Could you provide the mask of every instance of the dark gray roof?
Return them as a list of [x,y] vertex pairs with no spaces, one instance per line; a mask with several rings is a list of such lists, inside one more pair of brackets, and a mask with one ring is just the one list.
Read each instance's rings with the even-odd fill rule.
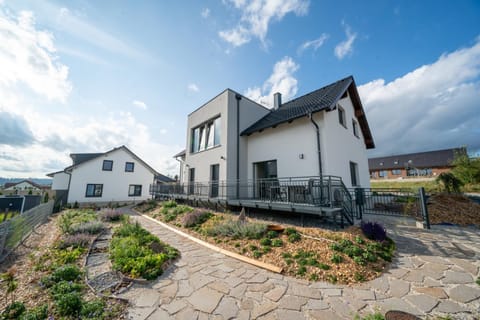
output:
[[392,156],[371,158],[368,160],[370,171],[384,170],[399,169],[403,169],[407,167],[420,168],[449,167],[452,163],[456,154],[466,154],[466,148],[455,148],[449,149],[432,151],[416,153],[396,155]]
[[71,157],[73,161],[73,165],[78,165],[82,163],[98,157],[104,154],[105,153],[73,153],[69,155]]
[[159,173],[155,176],[155,180],[162,182],[168,183],[171,182],[175,182],[175,180],[167,176],[163,175]]
[[321,88],[305,95],[282,104],[277,110],[273,110],[258,121],[243,131],[240,135],[249,135],[255,132],[261,131],[267,128],[273,127],[286,122],[290,122],[301,117],[324,110],[331,110],[335,108],[337,102],[348,90],[355,108],[355,112],[360,124],[367,148],[374,148],[373,140],[355,84],[353,77],[349,76],[336,82]]
[[186,155],[186,149],[185,149],[181,151],[172,157],[175,158],[182,157]]

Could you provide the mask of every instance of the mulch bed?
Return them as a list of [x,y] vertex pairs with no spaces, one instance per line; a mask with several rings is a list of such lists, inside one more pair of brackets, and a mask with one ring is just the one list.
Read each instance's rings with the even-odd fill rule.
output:
[[432,196],[428,200],[428,210],[430,219],[430,223],[435,224],[447,223],[464,226],[473,225],[480,227],[480,204],[476,203],[464,195],[440,193]]

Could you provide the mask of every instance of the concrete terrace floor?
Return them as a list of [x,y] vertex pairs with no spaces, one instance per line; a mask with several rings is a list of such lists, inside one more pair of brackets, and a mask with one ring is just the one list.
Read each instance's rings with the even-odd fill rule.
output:
[[129,319],[323,319],[352,319],[356,314],[363,315],[377,311],[402,310],[424,317],[449,316],[453,319],[480,319],[480,286],[475,283],[480,267],[480,233],[478,229],[440,226],[435,226],[429,231],[403,226],[388,229],[389,234],[397,243],[397,253],[389,271],[377,279],[355,286],[334,285],[323,282],[310,282],[270,272],[215,252],[176,234],[147,219],[130,212],[132,218],[138,221],[148,230],[180,251],[182,256],[158,279],[146,285],[136,284],[120,296],[130,300]]

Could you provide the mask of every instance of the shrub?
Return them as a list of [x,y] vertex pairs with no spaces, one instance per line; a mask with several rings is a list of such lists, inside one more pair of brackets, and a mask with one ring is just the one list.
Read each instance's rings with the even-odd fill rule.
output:
[[249,247],[250,251],[254,251],[258,249],[258,247],[252,244],[250,244]]
[[286,258],[290,258],[293,256],[289,253],[287,252],[283,252],[285,253],[282,253],[282,256],[285,260]]
[[325,270],[329,270],[331,267],[329,265],[321,263],[319,263],[318,266],[320,269]]
[[303,276],[303,274],[304,276],[307,270],[305,266],[300,266],[297,271],[297,275]]
[[177,215],[176,214],[172,212],[173,213],[168,213],[164,215],[164,219],[166,222],[170,222],[176,219],[177,217]]
[[272,242],[272,246],[275,247],[282,247],[283,245],[283,241],[280,239],[273,239]]
[[371,262],[376,262],[377,260],[377,256],[374,254],[368,251],[367,251],[363,253],[363,257],[366,261]]
[[443,172],[436,178],[436,182],[441,184],[443,186],[443,190],[448,193],[460,193],[463,182],[452,173],[450,172]]
[[297,242],[301,240],[301,237],[299,233],[291,233],[288,237],[289,242]]
[[71,234],[75,234],[79,233],[84,234],[98,234],[104,231],[105,230],[105,226],[102,222],[96,221],[88,221],[90,222],[86,222],[75,225],[72,226],[70,232]]
[[83,288],[84,287],[80,284],[76,283],[75,282],[62,280],[53,285],[50,289],[50,293],[55,297],[60,295],[64,295],[68,293],[77,292],[81,292]]
[[64,281],[74,281],[80,278],[80,277],[82,273],[80,269],[75,265],[68,264],[58,268],[53,272],[51,276],[53,281],[57,282]]
[[23,303],[18,301],[15,301],[8,305],[5,309],[1,314],[1,319],[19,319],[21,315],[25,312],[26,309]]
[[364,266],[366,263],[365,259],[363,257],[359,256],[354,256],[353,259],[354,262],[359,265]]
[[42,320],[47,319],[48,315],[48,307],[47,303],[42,305],[38,306],[30,310],[28,310],[20,316],[19,320]]
[[177,202],[176,204],[175,200],[171,200],[164,202],[162,205],[163,208],[173,208],[177,206]]
[[262,252],[258,250],[254,250],[252,253],[254,258],[260,258],[262,256]]
[[278,237],[278,232],[271,230],[267,232],[266,237],[270,239],[273,239]]
[[100,215],[101,220],[109,222],[121,221],[122,217],[124,214],[117,210],[108,208],[107,209],[103,209]]
[[327,275],[328,282],[329,280],[330,282],[335,284],[338,280],[336,276],[334,275]]
[[105,303],[100,299],[96,299],[94,300],[89,302],[85,302],[82,306],[80,313],[80,317],[86,319],[99,319],[103,318],[103,311],[105,307]]
[[355,272],[354,277],[355,280],[361,282],[365,281],[365,277],[362,273],[358,272]]
[[262,249],[263,253],[266,253],[271,252],[271,247],[269,246],[263,246]]
[[285,233],[288,235],[295,234],[299,232],[294,228],[290,227],[289,227],[288,226],[285,230]]
[[309,280],[312,281],[317,281],[318,279],[318,275],[314,273],[310,275]]
[[476,284],[480,286],[480,278],[479,276],[476,280]]
[[291,265],[293,263],[293,259],[289,258],[287,258],[286,257],[285,262],[287,265]]
[[338,264],[342,262],[343,262],[343,258],[342,256],[337,254],[333,254],[331,260],[334,263]]
[[194,227],[198,225],[200,225],[207,221],[212,215],[212,213],[207,211],[194,211],[185,215],[182,220],[182,225],[185,227],[189,228]]
[[361,257],[364,252],[364,250],[363,249],[359,247],[354,245],[352,245],[345,247],[343,250],[344,253],[351,258],[356,257]]
[[73,263],[74,262],[78,260],[80,256],[84,253],[85,249],[80,247],[78,248],[74,248],[71,250],[57,250],[55,256],[56,254],[56,259],[58,263],[63,264]]
[[380,242],[386,240],[386,230],[381,224],[374,222],[363,222],[362,220],[361,227],[362,231],[366,237],[372,240],[375,240]]
[[89,245],[92,238],[90,235],[86,234],[75,234],[73,235],[68,235],[63,238],[59,243],[58,248],[60,249],[64,249],[70,247],[79,248],[83,248],[88,246]]
[[244,223],[234,220],[227,220],[217,224],[210,227],[206,230],[207,235],[212,236],[221,236],[230,237],[236,239],[241,239],[245,238],[250,239],[260,239],[265,233],[268,225],[261,223],[254,223],[250,222]]
[[78,315],[83,303],[81,295],[79,292],[72,292],[56,296],[55,303],[56,309],[61,316],[74,316]]
[[272,244],[272,243],[271,239],[267,238],[263,238],[260,240],[260,244],[264,246],[271,246]]
[[364,244],[365,242],[366,241],[359,236],[356,236],[355,238],[355,242],[358,244]]

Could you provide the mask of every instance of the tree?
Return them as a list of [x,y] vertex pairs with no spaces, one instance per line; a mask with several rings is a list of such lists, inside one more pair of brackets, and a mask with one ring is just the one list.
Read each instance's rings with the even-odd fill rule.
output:
[[46,203],[49,201],[49,196],[48,192],[45,192],[43,202]]
[[456,193],[460,193],[460,190],[463,184],[461,180],[459,179],[453,174],[449,172],[443,172],[437,177],[436,181],[441,184],[446,192],[449,193],[455,192]]
[[471,184],[480,183],[480,158],[470,158],[466,152],[462,152],[460,153],[456,153],[455,158],[452,164],[453,164],[454,168],[452,169],[452,173],[465,184]]

